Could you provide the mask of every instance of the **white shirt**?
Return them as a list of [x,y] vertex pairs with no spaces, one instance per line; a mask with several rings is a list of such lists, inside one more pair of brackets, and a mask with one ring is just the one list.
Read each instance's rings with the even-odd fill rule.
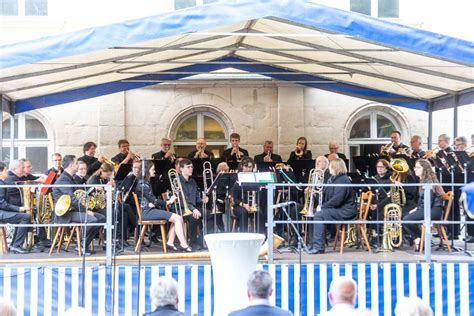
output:
[[262,305],[267,305],[271,306],[269,299],[255,299],[249,302],[249,306]]

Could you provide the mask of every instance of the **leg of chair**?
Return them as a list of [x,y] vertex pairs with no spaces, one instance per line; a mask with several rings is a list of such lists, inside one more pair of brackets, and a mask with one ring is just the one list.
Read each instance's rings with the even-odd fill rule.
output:
[[166,255],[167,251],[167,242],[166,237],[167,239],[166,233],[165,224],[161,224],[160,226],[162,241],[163,247],[163,251]]
[[232,230],[230,231],[235,232],[237,220],[234,218],[232,221]]
[[451,248],[447,234],[444,226],[442,225],[438,225],[438,232],[440,236],[441,243],[446,245],[448,249],[448,251],[450,254],[452,250]]
[[6,236],[6,231],[4,227],[1,227],[0,230],[1,238],[0,242],[1,240],[2,246],[1,244],[2,253],[4,254],[8,252],[8,246]]
[[340,242],[340,253],[343,254],[343,250],[345,241],[346,229],[346,225],[342,225],[341,239]]
[[425,235],[425,228],[423,225],[421,228],[421,234],[419,248],[419,253],[422,254],[423,252],[424,243]]
[[59,241],[57,245],[57,253],[61,252],[60,251],[60,248],[62,245],[64,237],[65,229],[66,231],[65,227],[61,227],[62,229],[59,237]]
[[72,227],[74,228],[70,229],[68,240],[67,239],[65,250],[68,251],[69,247],[73,237],[74,237],[75,229],[77,227]]
[[139,250],[141,246],[141,244],[144,238],[146,230],[148,226],[149,225],[142,225],[142,230],[140,234],[140,236],[137,243],[135,248],[135,252],[139,252]]
[[334,242],[333,250],[336,250],[337,246],[340,233],[340,225],[336,224],[336,234]]
[[368,240],[368,239],[364,225],[360,224],[358,226],[359,232],[362,237],[362,244],[366,246],[368,250],[369,253],[371,253],[371,249],[370,244]]
[[65,227],[58,227],[58,228],[54,237],[52,244],[50,248],[49,255],[51,256],[53,252],[57,242],[59,243],[59,241],[58,239],[64,228]]
[[82,256],[81,250],[82,252],[81,245],[81,230],[79,226],[75,226],[77,227],[73,228],[73,234],[75,231],[76,235],[76,239],[78,250],[78,255],[81,256]]

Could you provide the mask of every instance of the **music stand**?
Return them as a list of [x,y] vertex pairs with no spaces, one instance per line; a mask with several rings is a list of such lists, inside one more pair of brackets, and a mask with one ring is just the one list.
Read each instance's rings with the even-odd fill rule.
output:
[[295,175],[299,182],[306,183],[308,182],[309,171],[315,167],[315,160],[311,159],[301,159],[297,160],[294,160],[288,161],[289,165],[293,168],[293,171]]
[[237,181],[237,173],[230,173],[220,172],[216,177],[205,193],[208,194],[215,190],[217,191],[217,195],[225,193],[225,199],[224,203],[225,207],[225,212],[227,215],[227,227],[231,228],[230,227],[230,191],[228,190],[232,189]]
[[132,164],[120,164],[118,169],[115,175],[114,179],[116,182],[123,181],[126,177],[132,170]]
[[228,167],[229,165],[229,170],[233,170],[237,171],[238,169],[238,167],[240,163],[241,162],[227,161]]
[[273,171],[275,166],[278,162],[258,162],[260,163],[256,163],[257,169],[260,172],[264,172]]
[[354,162],[356,169],[365,174],[375,174],[376,172],[376,162],[379,158],[375,158],[366,156],[353,156],[352,158]]

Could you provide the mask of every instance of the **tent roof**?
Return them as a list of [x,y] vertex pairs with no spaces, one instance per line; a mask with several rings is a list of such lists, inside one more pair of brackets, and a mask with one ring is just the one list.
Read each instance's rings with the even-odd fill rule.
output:
[[365,99],[427,111],[429,103],[436,109],[451,105],[454,98],[462,105],[474,103],[474,44],[470,42],[304,1],[257,0],[244,0],[230,3],[215,3],[140,19],[0,47],[0,91],[3,101],[7,100],[13,104],[16,113],[171,81],[230,67],[280,80],[292,82]]

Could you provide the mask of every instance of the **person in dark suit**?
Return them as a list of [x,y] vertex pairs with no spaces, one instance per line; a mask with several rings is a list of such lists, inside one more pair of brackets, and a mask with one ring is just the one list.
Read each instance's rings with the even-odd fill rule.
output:
[[275,307],[270,304],[269,297],[273,294],[272,283],[273,281],[271,276],[267,271],[261,270],[255,270],[249,277],[247,284],[247,293],[249,300],[249,306],[243,309],[231,312],[228,316],[289,316],[293,315],[291,312]]
[[230,141],[231,147],[223,151],[222,158],[227,162],[240,162],[243,157],[248,156],[249,156],[248,151],[244,149],[239,146],[240,142],[240,135],[236,133],[232,133],[230,136]]
[[[95,213],[89,210],[86,211],[85,207],[81,205],[79,200],[74,196],[74,187],[53,187],[53,193],[54,201],[58,201],[61,196],[65,194],[71,196],[71,209],[61,216],[55,216],[55,222],[59,224],[76,223],[81,223],[85,222],[87,216],[87,223],[105,223],[105,217],[99,213]],[[57,185],[78,185],[74,182],[73,175],[77,172],[78,166],[75,155],[65,155],[62,161],[62,167],[64,171],[55,183]],[[101,226],[88,226],[86,230],[85,252],[86,256],[92,254],[88,249],[91,242],[98,232]]]
[[88,169],[87,164],[86,162],[82,160],[78,160],[78,171],[74,174],[73,178],[74,182],[80,185],[83,185],[87,183],[87,171]]
[[143,314],[143,316],[184,316],[184,313],[180,312],[177,308],[179,302],[178,289],[178,283],[172,277],[161,276],[155,283],[151,285],[150,290],[151,303],[154,310],[151,312]]
[[[323,202],[321,206],[321,211],[315,213],[314,220],[316,221],[333,220],[349,220],[354,219],[356,212],[355,196],[352,188],[345,186],[331,187],[326,188],[324,192]],[[330,162],[329,169],[331,176],[327,184],[350,184],[351,182],[347,175],[347,169],[343,160],[338,158]],[[324,239],[325,231],[325,224],[314,224],[313,243],[313,249],[308,252],[311,254],[319,254],[324,253],[325,243]]]
[[279,163],[283,162],[281,156],[273,153],[273,142],[270,140],[266,140],[263,146],[263,153],[255,156],[254,161],[256,164],[264,162],[275,162]]
[[330,154],[337,154],[337,158],[338,157],[344,160],[348,160],[347,159],[345,155],[345,154],[338,152],[339,147],[337,143],[335,141],[331,141],[328,146],[329,149],[329,153],[324,156],[326,157],[327,159]]
[[52,167],[45,172],[46,176],[47,175],[51,172],[55,172],[56,174],[56,179],[58,178],[63,170],[62,165],[61,167],[62,161],[62,155],[59,153],[54,153],[52,156]]
[[94,142],[90,141],[86,142],[83,146],[83,150],[84,156],[78,158],[78,161],[82,161],[86,163],[87,165],[87,178],[89,178],[94,172],[98,170],[103,162],[105,162],[105,158],[103,155],[99,155],[99,158],[95,158],[95,154],[97,146]]
[[[1,186],[7,184],[3,181],[7,179],[8,173],[6,165],[2,162],[0,162],[0,220],[2,223],[21,224],[30,224],[30,216],[24,211],[26,211],[25,207],[11,204],[8,198],[7,188]],[[29,229],[28,227],[19,227],[15,229],[14,236],[10,246],[10,253],[19,253],[21,254],[30,252],[28,250],[21,248]]]

